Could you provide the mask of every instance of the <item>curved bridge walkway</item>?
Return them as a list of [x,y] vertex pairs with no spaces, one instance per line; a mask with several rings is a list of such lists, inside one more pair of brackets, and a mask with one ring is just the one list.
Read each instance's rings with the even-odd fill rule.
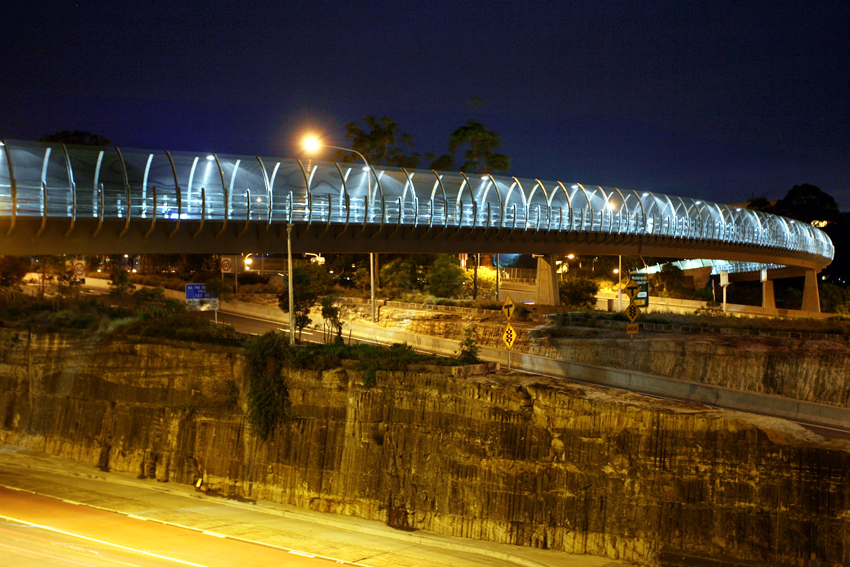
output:
[[634,255],[675,258],[701,258],[730,261],[727,271],[753,274],[765,268],[770,278],[804,274],[817,299],[815,274],[831,262],[835,251],[826,233],[804,223],[764,213],[689,198],[535,179],[376,167],[365,164],[313,162],[303,160],[113,148],[71,147],[58,144],[4,140],[0,153],[0,254],[229,253],[284,253],[290,240],[294,252],[353,253],[408,253],[415,252]]

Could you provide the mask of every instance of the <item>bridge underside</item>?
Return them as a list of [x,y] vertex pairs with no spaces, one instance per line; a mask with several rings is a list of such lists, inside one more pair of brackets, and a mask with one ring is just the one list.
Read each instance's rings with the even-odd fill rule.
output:
[[[821,270],[822,258],[806,252],[714,240],[677,238],[666,236],[624,234],[597,232],[495,229],[393,225],[354,225],[293,223],[291,237],[293,253],[501,253],[610,255],[615,254],[675,258],[712,258],[732,261],[761,262],[768,256],[771,262],[787,265],[789,270]],[[192,253],[287,253],[287,224],[259,221],[212,222],[139,219],[128,222],[122,219],[100,220],[93,218],[72,220],[18,217],[13,224],[7,219],[0,223],[0,251],[1,255]]]

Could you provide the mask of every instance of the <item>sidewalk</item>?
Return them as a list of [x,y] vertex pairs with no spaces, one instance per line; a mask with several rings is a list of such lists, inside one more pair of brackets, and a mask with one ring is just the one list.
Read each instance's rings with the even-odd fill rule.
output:
[[425,532],[407,532],[396,530],[380,523],[352,517],[321,513],[265,501],[237,501],[198,491],[193,486],[139,479],[130,473],[104,472],[92,465],[10,445],[0,445],[0,485],[79,504],[201,531],[208,531],[249,542],[308,553],[336,560],[341,563],[374,567],[421,567],[435,565],[450,565],[476,567],[514,564],[529,567],[614,567],[628,564],[620,561],[466,539]]

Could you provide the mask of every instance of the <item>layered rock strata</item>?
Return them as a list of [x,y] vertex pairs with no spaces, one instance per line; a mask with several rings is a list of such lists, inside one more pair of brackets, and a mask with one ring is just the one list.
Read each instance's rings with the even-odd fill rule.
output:
[[378,374],[376,387],[364,389],[361,375],[350,366],[324,372],[290,371],[286,375],[294,415],[265,443],[251,435],[240,415],[247,386],[240,349],[114,337],[75,338],[68,335],[28,335],[0,329],[0,440],[159,480],[187,483],[202,479],[208,487],[231,496],[267,499],[313,509],[383,521],[404,529],[425,529],[452,535],[622,559],[643,565],[686,565],[710,556],[715,565],[755,564],[832,566],[850,563],[850,444],[825,440],[786,422],[510,373],[458,378],[435,368]]

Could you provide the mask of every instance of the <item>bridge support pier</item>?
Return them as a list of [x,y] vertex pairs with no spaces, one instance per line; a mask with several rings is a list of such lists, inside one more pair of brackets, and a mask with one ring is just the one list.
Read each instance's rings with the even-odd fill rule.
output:
[[762,304],[762,308],[767,309],[776,309],[774,289],[774,284],[773,280],[765,279],[762,283],[762,293],[763,299]]
[[537,257],[537,271],[535,295],[535,302],[539,305],[547,305],[560,306],[558,278],[556,273],[554,257],[541,255]]
[[803,293],[802,310],[805,311],[821,312],[820,307],[819,294],[817,278],[817,273],[813,270],[806,270],[805,275],[805,280]]

